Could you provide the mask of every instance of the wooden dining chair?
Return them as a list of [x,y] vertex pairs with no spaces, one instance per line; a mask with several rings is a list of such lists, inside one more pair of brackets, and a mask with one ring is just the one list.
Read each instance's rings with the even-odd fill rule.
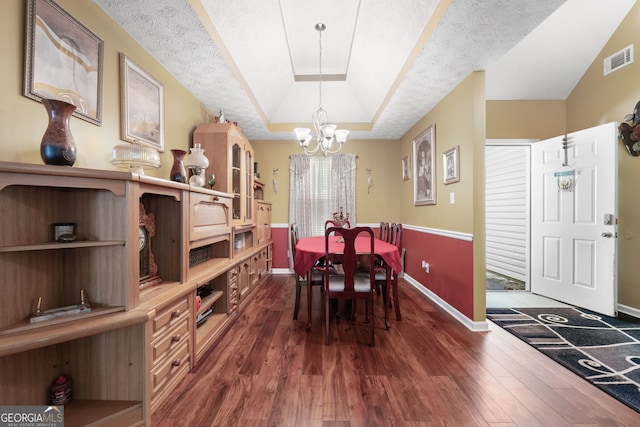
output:
[[[294,308],[293,319],[297,320],[298,316],[301,296],[301,290],[304,286],[308,292],[312,292],[311,288],[307,287],[307,276],[301,276],[294,271],[296,283],[295,304]],[[292,223],[290,226],[290,238],[291,248],[290,252],[291,260],[291,264],[293,267],[293,262],[295,258],[295,248],[299,238],[299,231],[296,223]],[[312,268],[310,275],[311,279],[311,286],[317,286],[322,289],[323,280],[324,280],[322,273],[318,270],[316,264]]]
[[[375,280],[376,282],[376,288],[381,288],[384,298],[387,294],[386,287],[388,278],[392,286],[391,293],[392,300],[387,301],[383,299],[383,303],[389,306],[393,306],[396,314],[396,320],[401,320],[401,316],[398,298],[398,286],[397,281],[402,272],[395,272],[383,264],[382,267],[376,268]],[[403,231],[402,223],[393,223],[389,225],[389,230],[387,242],[398,247],[400,254],[401,260],[404,260],[404,251],[402,239]],[[402,261],[402,267],[404,270],[404,261]],[[386,325],[388,329],[390,325]]]
[[388,241],[389,235],[389,223],[387,222],[380,222],[379,231],[379,239],[384,241]]
[[[331,301],[340,299],[355,300],[361,299],[366,301],[367,315],[366,317],[369,323],[369,345],[374,346],[374,327],[373,306],[375,293],[374,248],[374,235],[371,227],[356,227],[352,228],[330,227],[325,231],[325,259],[328,266],[338,257],[342,265],[342,275],[330,274],[329,269],[325,269],[324,287],[325,317],[326,324],[325,331],[325,344],[330,345],[330,311]],[[342,254],[330,253],[329,248],[330,239],[335,239],[340,236],[344,241],[344,248]],[[355,246],[355,238],[362,235],[367,241],[367,250],[356,255]],[[361,268],[363,263],[368,263],[365,269]]]

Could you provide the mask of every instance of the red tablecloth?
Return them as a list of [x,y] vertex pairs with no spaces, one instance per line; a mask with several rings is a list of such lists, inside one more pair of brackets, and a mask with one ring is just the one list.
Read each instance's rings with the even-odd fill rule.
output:
[[[294,268],[297,274],[304,276],[311,267],[321,258],[325,255],[325,236],[317,236],[315,237],[301,238],[296,245],[296,254],[294,260]],[[399,250],[396,246],[376,238],[374,240],[374,248],[375,254],[380,256],[395,272],[401,272],[402,266]],[[357,253],[362,253],[369,252],[370,249],[368,237],[356,237],[355,248]],[[339,237],[331,236],[329,242],[329,251],[332,253],[343,253],[344,243],[338,241]]]

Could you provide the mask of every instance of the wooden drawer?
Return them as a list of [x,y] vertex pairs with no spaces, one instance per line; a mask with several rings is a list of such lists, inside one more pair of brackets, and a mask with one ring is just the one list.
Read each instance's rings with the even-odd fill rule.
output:
[[152,320],[153,328],[153,339],[155,339],[174,325],[187,318],[188,312],[188,302],[186,297],[158,312],[158,315]]
[[231,232],[231,199],[214,195],[201,194],[191,192],[190,197],[190,241],[196,241],[205,238],[226,234]]
[[152,342],[152,355],[154,365],[164,356],[180,345],[183,342],[189,340],[189,320],[187,316],[183,316],[173,329],[169,329],[164,333],[160,334],[159,337]]
[[152,382],[153,400],[158,398],[157,394],[164,395],[174,388],[169,385],[173,382],[177,383],[190,369],[190,361],[189,344],[186,339],[160,363],[152,368],[151,372]]

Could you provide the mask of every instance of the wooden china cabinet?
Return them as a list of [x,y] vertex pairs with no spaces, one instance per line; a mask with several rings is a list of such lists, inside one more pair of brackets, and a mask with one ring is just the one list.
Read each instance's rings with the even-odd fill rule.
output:
[[194,132],[193,137],[194,144],[201,144],[205,155],[209,160],[210,164],[205,173],[207,177],[213,173],[216,178],[214,189],[233,194],[233,226],[239,226],[253,223],[253,164],[254,156],[253,149],[239,127],[231,123],[203,123],[198,126]]
[[[51,383],[62,374],[72,380],[73,398],[65,408],[65,426],[94,425],[149,426],[152,412],[169,397],[177,384],[222,337],[271,268],[271,240],[254,238],[256,227],[252,172],[254,152],[235,126],[228,124],[228,170],[216,169],[222,192],[127,172],[0,162],[0,261],[2,301],[0,311],[0,402],[5,405],[47,405]],[[74,223],[74,238],[61,241],[54,240],[54,224]],[[203,143],[213,161],[218,150]]]

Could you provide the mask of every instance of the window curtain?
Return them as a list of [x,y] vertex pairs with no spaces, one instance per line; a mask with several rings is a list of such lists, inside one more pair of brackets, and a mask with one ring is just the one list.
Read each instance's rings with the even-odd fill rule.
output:
[[300,237],[310,236],[311,228],[311,200],[312,198],[310,180],[310,157],[304,154],[290,155],[289,176],[290,174],[289,185],[289,224],[295,223],[297,224]]
[[345,154],[337,154],[332,157],[331,174],[331,183],[330,188],[332,189],[331,198],[333,207],[331,212],[338,212],[341,206],[343,209],[344,215],[349,214],[349,220],[352,226],[356,226],[356,163],[357,155],[350,153]]

